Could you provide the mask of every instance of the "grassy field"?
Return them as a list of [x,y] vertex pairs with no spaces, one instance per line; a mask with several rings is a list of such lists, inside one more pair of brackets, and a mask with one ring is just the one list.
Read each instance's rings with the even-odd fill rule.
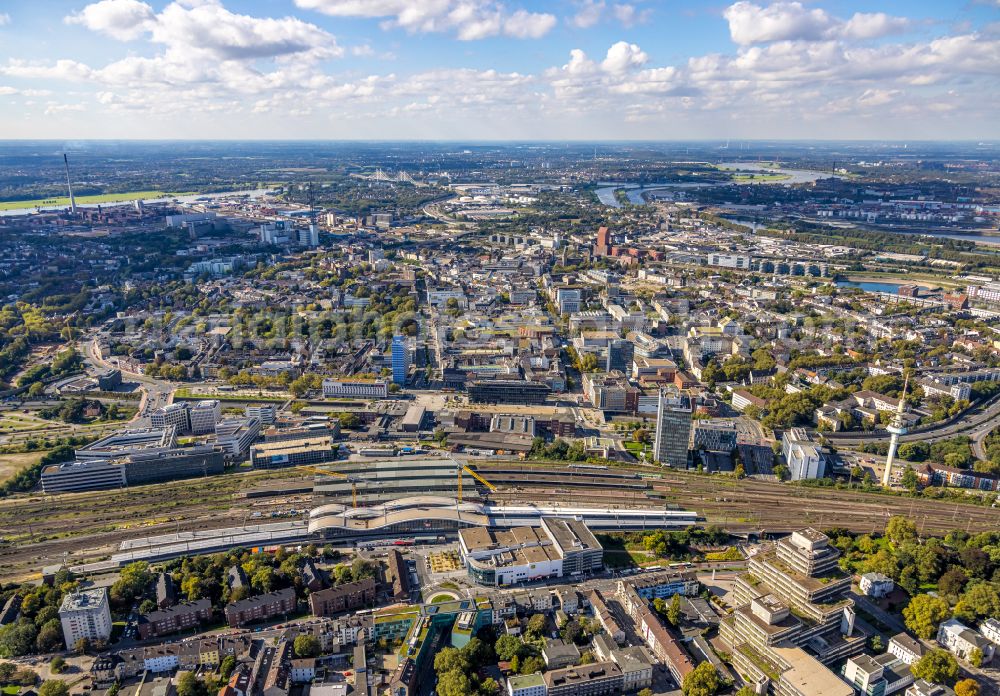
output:
[[[193,192],[177,193],[158,191],[139,191],[133,192],[103,194],[79,196],[75,196],[77,204],[90,204],[127,202],[138,199],[152,199],[185,195],[192,195]],[[47,199],[39,199],[23,201],[8,201],[0,202],[0,210],[7,210],[29,208],[33,208],[37,206],[69,206],[70,201],[67,196]]]
[[31,452],[14,454],[0,454],[0,482],[6,480],[21,470],[37,463],[46,452],[44,451],[35,451]]
[[744,182],[775,182],[787,180],[791,178],[789,175],[783,174],[761,173],[737,173],[730,176],[733,181]]

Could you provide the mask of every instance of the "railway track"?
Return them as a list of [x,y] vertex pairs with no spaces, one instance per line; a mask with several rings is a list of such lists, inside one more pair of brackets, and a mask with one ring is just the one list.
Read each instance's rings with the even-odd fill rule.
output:
[[[602,507],[662,507],[668,505],[697,512],[709,524],[717,524],[733,531],[784,531],[809,525],[821,528],[843,527],[856,532],[879,532],[891,515],[904,515],[913,520],[923,534],[943,534],[956,528],[973,532],[1000,529],[1000,511],[979,506],[829,488],[814,488],[648,468],[620,469],[583,474],[555,466],[534,466],[510,472],[510,465],[497,465],[499,489],[488,497],[498,503],[536,503]],[[75,563],[97,560],[116,551],[121,541],[155,534],[240,525],[253,512],[288,507],[300,498],[286,496],[266,502],[238,496],[240,491],[266,482],[296,478],[291,471],[242,473],[128,489],[53,496],[16,496],[0,501],[0,579],[5,581],[35,578],[42,566],[69,560]],[[477,464],[480,471],[489,481],[492,468]]]

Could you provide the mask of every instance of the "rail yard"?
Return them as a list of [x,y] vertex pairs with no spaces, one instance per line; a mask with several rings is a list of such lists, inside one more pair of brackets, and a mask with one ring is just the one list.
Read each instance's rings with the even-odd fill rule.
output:
[[[469,461],[498,489],[492,492],[481,486],[467,495],[501,505],[534,504],[538,505],[685,509],[694,511],[703,525],[721,525],[736,533],[785,532],[805,523],[820,528],[838,527],[860,532],[882,531],[890,515],[904,515],[915,521],[925,534],[942,533],[958,528],[974,532],[1000,528],[1000,510],[975,505],[833,488],[816,488],[644,467],[618,467],[603,470],[572,467],[562,464]],[[110,491],[12,498],[0,501],[0,533],[5,541],[0,550],[0,567],[5,581],[35,577],[42,566],[67,562],[76,564],[105,560],[118,551],[123,542],[157,534],[223,528],[284,519],[303,519],[311,503],[309,494],[288,492],[306,489],[314,476],[293,470],[251,472]]]

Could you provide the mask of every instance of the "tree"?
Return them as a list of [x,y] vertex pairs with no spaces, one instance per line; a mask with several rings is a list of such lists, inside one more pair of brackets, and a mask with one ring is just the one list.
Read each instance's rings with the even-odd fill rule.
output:
[[917,532],[916,525],[904,517],[898,516],[893,516],[889,520],[886,526],[886,535],[893,544],[897,545],[909,541],[913,541],[917,539]]
[[530,655],[521,661],[519,668],[519,674],[530,674],[542,671],[545,669],[545,664],[542,658],[534,655]]
[[156,603],[151,599],[146,599],[139,605],[139,614],[146,615],[155,611],[156,611],[157,607]]
[[957,682],[954,687],[954,689],[956,696],[979,696],[980,690],[980,685],[976,680],[969,678]]
[[680,625],[681,607],[679,594],[674,594],[667,608],[666,615],[666,619],[672,626],[676,627]]
[[41,684],[38,690],[38,696],[68,696],[69,692],[69,689],[65,681],[58,680],[47,680]]
[[653,696],[653,691],[649,688],[648,687],[643,689],[638,692],[637,696]]
[[718,673],[711,663],[707,662],[702,662],[693,670],[687,674],[683,680],[682,689],[684,696],[715,696],[721,685],[721,681]]
[[38,675],[29,667],[25,667],[17,670],[13,678],[13,683],[23,686],[34,686],[38,679]]
[[300,658],[304,658],[317,657],[321,651],[321,647],[319,639],[312,635],[304,635],[296,636],[293,643],[293,649],[296,656]]
[[976,623],[980,620],[993,616],[1000,616],[1000,584],[980,581],[967,585],[955,607],[955,615],[971,623]]
[[472,684],[468,676],[460,670],[452,670],[443,673],[439,673],[436,691],[441,696],[467,696],[473,692]]
[[28,654],[34,650],[37,631],[35,625],[30,622],[16,622],[0,628],[0,657],[16,657]]
[[465,653],[470,664],[473,669],[477,669],[488,664],[495,664],[496,659],[491,645],[474,636],[465,647],[461,650]]
[[232,655],[227,655],[221,662],[219,669],[220,675],[223,680],[228,680],[235,668],[236,664],[236,658]]
[[584,632],[578,621],[571,619],[566,624],[563,630],[563,639],[569,642],[576,643],[584,637]]
[[949,604],[943,599],[924,594],[914,596],[903,612],[906,627],[922,638],[928,639],[935,635],[939,624],[949,617]]
[[148,562],[138,561],[125,566],[120,572],[118,580],[113,584],[110,590],[111,601],[118,604],[128,604],[143,593],[146,587],[151,581],[152,577],[149,571]]
[[989,555],[981,549],[972,546],[968,546],[959,552],[962,567],[970,576],[978,578],[984,578],[989,570],[991,563]]
[[911,492],[916,492],[919,486],[919,479],[916,473],[912,467],[907,466],[901,478],[901,482],[904,487]]
[[61,623],[59,619],[51,619],[40,630],[36,638],[36,645],[40,653],[47,653],[59,649],[63,643],[63,636]]
[[9,662],[2,662],[0,665],[0,684],[6,684],[11,682],[17,669],[16,664]]
[[522,651],[523,647],[523,643],[519,637],[506,634],[499,637],[495,643],[494,649],[499,660],[510,661]]
[[968,661],[972,666],[979,669],[982,665],[984,658],[983,652],[978,647],[972,649],[969,653],[968,657]]
[[82,654],[86,653],[90,650],[91,644],[88,638],[83,637],[78,639],[73,646],[73,650],[78,653]]
[[193,672],[187,671],[183,671],[178,674],[176,681],[176,690],[177,696],[206,696],[204,685]]
[[50,665],[50,669],[53,674],[59,674],[64,670],[66,666],[66,662],[64,658],[60,656],[56,656],[51,660]]
[[938,580],[938,590],[940,594],[952,597],[958,597],[968,580],[967,574],[958,568],[952,568],[940,576]]
[[940,683],[949,682],[957,676],[959,668],[957,661],[949,652],[943,649],[933,649],[927,653],[919,660],[911,666],[911,670],[915,677],[934,683]]
[[541,636],[544,632],[546,625],[546,619],[545,615],[540,613],[532,615],[528,622],[527,632],[535,636]]
[[451,647],[447,647],[437,653],[434,659],[434,669],[439,674],[455,671],[466,673],[470,670],[470,663],[467,654],[461,650]]

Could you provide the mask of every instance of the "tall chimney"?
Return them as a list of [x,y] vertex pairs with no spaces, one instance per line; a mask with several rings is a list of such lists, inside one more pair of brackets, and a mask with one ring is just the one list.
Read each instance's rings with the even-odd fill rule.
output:
[[68,158],[66,153],[64,153],[64,162],[66,177],[69,199],[70,197],[71,214],[76,215],[77,211],[76,203],[72,188],[68,164]]

